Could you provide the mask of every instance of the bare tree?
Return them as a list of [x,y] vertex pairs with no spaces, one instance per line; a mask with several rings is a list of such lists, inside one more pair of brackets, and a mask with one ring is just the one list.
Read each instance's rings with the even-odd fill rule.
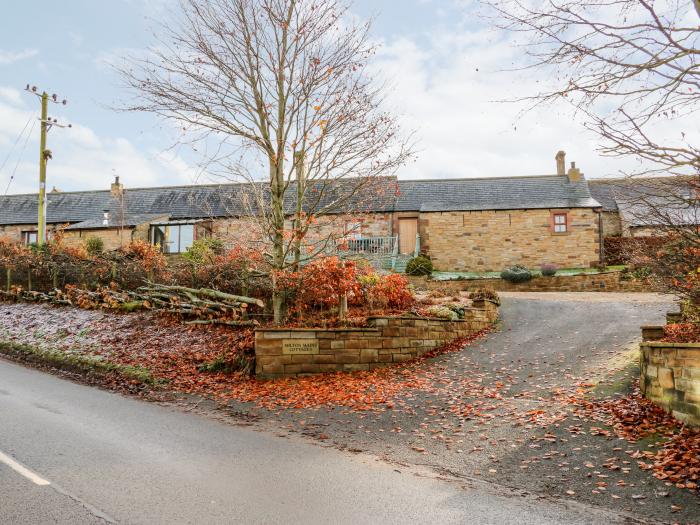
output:
[[[521,0],[484,0],[497,26],[523,36],[524,67],[537,69],[546,88],[539,92],[525,95],[522,99],[536,105],[565,100],[588,117],[587,125],[601,137],[601,153],[613,156],[631,156],[643,161],[643,168],[634,174],[664,173],[700,175],[700,152],[697,131],[677,129],[678,123],[685,122],[700,108],[700,15],[687,0],[664,0],[652,2],[648,0],[555,0],[530,2]],[[675,126],[672,139],[656,132],[665,119]]]
[[[320,216],[350,209],[358,195],[371,193],[375,179],[390,175],[412,155],[409,142],[400,136],[396,119],[382,110],[382,89],[368,76],[368,63],[375,50],[368,37],[369,23],[356,24],[348,12],[348,7],[335,0],[181,0],[178,22],[170,27],[163,27],[159,44],[146,59],[133,58],[120,70],[127,83],[138,95],[128,110],[152,112],[178,125],[187,141],[216,152],[207,156],[211,171],[232,181],[248,181],[242,200],[268,243],[271,275],[301,260],[301,243]],[[274,319],[279,323],[283,314],[283,295],[277,291],[273,296]],[[285,226],[285,218],[293,216],[293,226]]]

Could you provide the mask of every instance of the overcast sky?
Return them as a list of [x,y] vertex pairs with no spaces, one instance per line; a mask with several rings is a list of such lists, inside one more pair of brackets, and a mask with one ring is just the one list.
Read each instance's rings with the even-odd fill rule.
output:
[[[49,145],[54,157],[48,168],[48,187],[72,190],[107,188],[116,173],[128,187],[186,184],[195,181],[196,172],[179,152],[170,150],[171,141],[168,129],[152,116],[116,112],[109,108],[126,95],[108,64],[123,55],[153,45],[152,27],[171,0],[66,0],[62,2],[36,0],[32,2],[6,2],[0,24],[0,192],[18,193],[36,191],[38,172],[38,99],[22,91],[27,82],[68,99],[67,107],[50,106],[50,115],[74,126],[70,129],[53,129],[49,134]],[[390,83],[388,104],[402,119],[406,129],[415,130],[419,153],[417,161],[399,171],[400,178],[476,177],[549,174],[555,171],[554,154],[563,148],[589,178],[615,175],[624,164],[597,156],[595,137],[587,135],[565,107],[553,107],[518,118],[519,107],[499,100],[534,90],[538,82],[546,81],[529,73],[513,73],[505,70],[522,64],[521,52],[506,35],[493,31],[475,14],[471,2],[463,0],[357,0],[352,12],[360,18],[375,16],[372,36],[383,45],[373,64],[380,80]]]

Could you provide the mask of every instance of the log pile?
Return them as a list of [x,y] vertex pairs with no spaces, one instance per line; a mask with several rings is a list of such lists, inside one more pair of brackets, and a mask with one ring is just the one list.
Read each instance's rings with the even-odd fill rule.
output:
[[199,289],[153,283],[149,283],[145,286],[141,287],[134,291],[127,291],[104,287],[91,291],[68,285],[65,290],[55,289],[49,292],[42,292],[25,290],[20,287],[14,287],[9,291],[0,291],[1,295],[8,299],[36,302],[44,302],[57,305],[75,306],[86,309],[111,309],[129,312],[139,310],[153,310],[178,315],[187,319],[187,324],[222,324],[232,326],[254,326],[257,322],[246,319],[249,307],[264,307],[263,301],[253,298],[235,295],[208,288]]

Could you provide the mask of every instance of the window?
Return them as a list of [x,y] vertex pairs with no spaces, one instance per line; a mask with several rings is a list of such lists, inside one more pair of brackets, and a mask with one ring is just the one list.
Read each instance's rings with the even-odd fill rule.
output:
[[553,216],[553,229],[554,233],[566,233],[568,230],[568,222],[566,213],[554,213]]
[[344,238],[348,239],[357,240],[362,239],[362,221],[356,222],[346,222],[344,226]]
[[37,244],[38,242],[38,232],[36,231],[24,231],[21,233],[22,237],[22,242],[26,245]]
[[195,224],[161,224],[161,225],[151,225],[151,241],[153,244],[160,245],[162,252],[168,254],[184,253],[191,247],[196,237]]

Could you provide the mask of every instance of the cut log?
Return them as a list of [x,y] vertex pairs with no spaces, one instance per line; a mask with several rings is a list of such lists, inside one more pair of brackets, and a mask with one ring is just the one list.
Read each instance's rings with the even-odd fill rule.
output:
[[188,321],[184,324],[193,325],[209,325],[214,324],[231,326],[244,327],[251,327],[260,325],[257,321],[247,320],[249,321],[230,321],[215,319],[211,319],[207,320],[198,320]]
[[216,290],[205,288],[197,289],[180,286],[170,285],[165,285],[153,283],[149,283],[147,287],[140,288],[140,290],[150,290],[154,291],[159,290],[168,290],[178,292],[185,294],[193,294],[197,296],[203,296],[222,301],[238,303],[252,304],[260,307],[264,307],[264,302],[258,299],[230,294]]

